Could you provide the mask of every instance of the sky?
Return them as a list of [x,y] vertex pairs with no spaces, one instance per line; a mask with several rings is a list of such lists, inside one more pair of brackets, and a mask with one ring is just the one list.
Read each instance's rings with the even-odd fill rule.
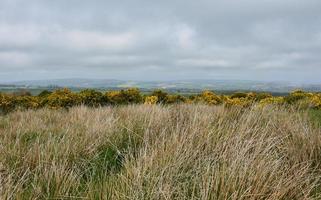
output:
[[151,0],[0,0],[0,82],[26,80],[73,78],[136,80],[146,81],[157,80],[178,80],[197,79],[287,81],[305,83],[321,83],[321,0]]

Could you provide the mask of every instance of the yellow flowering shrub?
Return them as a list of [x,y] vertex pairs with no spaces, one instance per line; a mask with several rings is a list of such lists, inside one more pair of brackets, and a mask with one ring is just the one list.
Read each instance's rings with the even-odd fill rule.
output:
[[310,98],[312,93],[307,93],[301,90],[296,90],[292,92],[289,95],[284,98],[284,101],[285,99],[286,103],[291,104],[296,104],[300,101],[306,100],[306,99]]
[[40,101],[38,97],[32,96],[18,96],[14,98],[14,103],[16,108],[23,109],[35,109],[40,107]]
[[273,105],[281,105],[285,103],[284,97],[269,97],[271,98],[266,98],[261,100],[259,103],[260,106]]
[[15,109],[14,96],[6,94],[0,93],[0,114],[1,112],[5,113],[9,112]]
[[264,99],[268,98],[272,98],[273,96],[269,93],[257,93],[254,98],[256,102],[257,101],[258,102]]
[[200,95],[195,98],[195,101],[198,102],[200,101],[209,105],[217,105],[222,103],[222,98],[221,100],[220,96],[216,95],[214,92],[210,91],[203,91]]
[[92,107],[102,106],[110,104],[114,105],[129,104],[135,104],[142,103],[150,105],[159,103],[163,104],[184,103],[192,104],[193,103],[204,103],[210,105],[218,105],[223,104],[229,107],[233,106],[246,107],[256,104],[260,106],[272,105],[289,105],[294,106],[299,109],[307,109],[311,108],[316,109],[321,109],[321,93],[314,93],[297,90],[292,92],[288,95],[283,97],[275,97],[268,93],[259,93],[251,92],[247,93],[239,92],[229,95],[218,95],[211,91],[206,90],[199,94],[191,95],[187,97],[176,94],[169,94],[161,90],[155,90],[149,95],[143,97],[138,89],[134,88],[128,88],[130,89],[115,91],[110,91],[104,94],[96,90],[88,89],[84,90],[79,93],[75,93],[68,89],[57,90],[53,92],[45,91],[41,92],[38,96],[33,96],[27,91],[11,94],[0,93],[0,113],[7,113],[16,109],[36,109],[42,107],[47,107],[55,109],[60,108],[67,108],[83,104]]
[[45,97],[41,103],[41,104],[53,109],[66,108],[73,107],[71,106],[79,105],[81,101],[80,96],[72,92],[68,89],[63,89],[61,90],[57,90],[52,93],[46,98]]
[[144,104],[151,105],[157,104],[158,100],[158,97],[156,96],[147,96],[145,99],[145,100]]
[[[241,92],[238,92],[234,93],[231,95],[230,96],[231,99],[242,98],[247,98],[249,95],[246,93]],[[251,93],[251,95],[254,95],[254,93]]]
[[129,104],[136,103],[134,104],[143,103],[143,98],[141,94],[139,89],[135,88],[130,88],[128,89],[123,91],[124,94],[126,99],[127,99],[127,103]]
[[52,95],[52,92],[47,90],[44,90],[37,95],[37,96],[41,98],[45,98],[49,96],[51,93]]
[[168,95],[166,98],[166,103],[169,104],[178,103],[182,103],[186,102],[186,98],[184,96],[178,95]]
[[126,90],[114,91],[110,91],[105,94],[105,95],[110,103],[115,105],[118,104],[126,104],[141,103],[143,102],[143,98],[138,89],[134,88],[130,88]]
[[113,104],[119,103],[119,102],[123,101],[122,99],[121,92],[119,91],[108,91],[105,95],[109,102]]
[[246,107],[250,106],[253,102],[253,101],[247,98],[241,97],[243,98],[235,98],[225,97],[224,100],[224,105],[228,107],[235,106]]
[[254,92],[251,92],[247,93],[246,99],[247,98],[248,99],[255,100],[257,98],[258,94]]
[[104,101],[104,97],[102,93],[101,92],[90,89],[88,89],[81,91],[79,94],[81,101],[82,104],[92,107],[95,107],[103,105],[107,102]]
[[316,94],[312,95],[311,100],[311,107],[314,108],[321,109],[321,93]]
[[156,96],[158,98],[157,103],[161,103],[163,104],[167,103],[168,97],[168,96],[167,92],[162,91],[164,90],[156,89],[158,90],[154,90],[151,94],[151,96]]

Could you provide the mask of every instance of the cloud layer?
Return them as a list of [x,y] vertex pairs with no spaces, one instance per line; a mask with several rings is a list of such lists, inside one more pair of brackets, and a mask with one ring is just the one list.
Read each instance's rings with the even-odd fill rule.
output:
[[115,1],[103,0],[80,1],[76,0],[27,0],[1,0],[0,5],[0,80],[6,81],[28,79],[67,78],[72,77],[150,80],[201,79],[242,79],[265,80],[286,80],[296,82],[321,82],[321,0],[259,0],[202,0],[198,1],[174,0],[151,1],[147,0],[134,1],[130,0]]

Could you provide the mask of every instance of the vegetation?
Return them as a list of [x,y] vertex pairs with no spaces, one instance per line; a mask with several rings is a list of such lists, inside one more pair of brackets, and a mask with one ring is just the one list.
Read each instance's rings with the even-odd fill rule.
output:
[[[97,102],[106,101],[105,95],[91,91],[85,91],[80,94],[72,94],[67,90],[54,92],[46,97],[48,106],[36,110],[16,111],[0,116],[0,199],[111,199],[115,200],[168,199],[236,199],[321,199],[321,129],[310,120],[311,111],[315,114],[314,120],[320,119],[319,110],[297,110],[276,104],[261,107],[254,104],[246,107],[238,106],[227,107],[223,104],[225,100],[251,100],[250,95],[238,97],[218,97],[223,100],[218,106],[211,106],[216,98],[213,93],[206,92],[196,97],[197,101],[204,95],[210,105],[194,104],[153,105],[158,100],[156,95],[145,97],[149,105],[136,105],[95,107]],[[116,94],[117,98],[129,93],[138,98],[136,92],[124,91]],[[17,97],[1,95],[8,103]],[[134,99],[125,103],[142,102]],[[72,103],[79,104],[85,105],[70,107]],[[66,105],[69,109],[57,109]],[[41,102],[43,98],[33,97]],[[268,97],[269,101],[276,97]],[[92,94],[96,98],[89,98]]]
[[314,123],[317,127],[321,127],[321,110],[317,110],[313,109],[314,110],[308,110],[308,113],[310,118],[313,124]]
[[129,88],[131,89],[116,91],[111,91],[106,93],[105,95],[106,99],[106,103],[109,102],[113,105],[132,104],[136,104],[141,103],[143,102],[143,98],[138,89],[134,88]]
[[26,91],[22,91],[11,94],[0,93],[0,113],[7,113],[15,110],[28,109],[34,109],[46,107],[53,109],[58,109],[63,108],[68,109],[74,106],[83,105],[91,107],[96,107],[112,105],[147,104],[162,104],[195,103],[211,105],[223,105],[229,107],[235,106],[242,107],[248,107],[254,104],[259,105],[262,107],[269,105],[283,105],[295,107],[303,109],[321,109],[321,93],[312,93],[299,90],[291,92],[288,96],[273,96],[268,93],[256,93],[252,92],[246,93],[237,92],[230,95],[220,95],[216,94],[212,91],[204,91],[200,94],[184,96],[176,94],[169,94],[161,90],[156,90],[148,94],[142,94],[137,88],[128,88],[130,89],[115,91],[109,91],[105,93],[91,89],[84,90],[77,93],[67,89],[61,89],[51,92],[45,90],[37,96],[33,96]]
[[0,93],[0,199],[138,199],[299,199],[321,199],[321,93],[312,93],[299,90],[291,92],[288,96],[273,96],[267,93],[243,93],[239,92],[229,95],[219,95],[211,91],[204,91],[199,94],[185,96],[167,93],[158,89],[148,94],[142,94],[138,89],[130,88],[125,90],[104,92],[88,89],[76,93],[68,89],[60,89],[52,92],[44,91],[33,97],[27,90],[8,94]]

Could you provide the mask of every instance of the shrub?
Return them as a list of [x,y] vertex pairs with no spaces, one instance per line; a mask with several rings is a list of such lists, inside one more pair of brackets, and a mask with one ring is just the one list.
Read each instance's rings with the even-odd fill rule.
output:
[[220,96],[211,91],[204,91],[200,94],[187,97],[181,95],[169,94],[161,90],[156,90],[152,92],[150,96],[143,97],[139,90],[135,88],[130,88],[126,90],[114,91],[110,91],[104,94],[98,91],[90,89],[83,90],[78,94],[72,92],[68,89],[57,90],[53,92],[50,92],[46,90],[42,91],[38,96],[31,96],[27,93],[22,92],[11,94],[6,94],[0,93],[0,113],[6,113],[17,109],[34,109],[45,106],[51,108],[70,108],[70,107],[82,104],[92,107],[103,106],[109,104],[116,105],[137,104],[141,103],[150,104],[155,104],[159,103],[164,104],[187,103],[197,103],[199,102],[210,105],[218,105],[224,103],[225,106],[236,106],[247,107],[257,102],[261,106],[272,104],[276,105],[287,104],[291,105],[299,109],[307,109],[311,108],[316,109],[321,109],[321,93],[310,93],[299,90],[291,92],[287,97],[274,97],[268,93],[256,93],[252,92],[248,93],[236,93],[229,96],[224,94]]
[[123,93],[126,99],[127,99],[127,103],[130,104],[134,104],[132,103],[136,104],[141,103],[143,102],[143,98],[141,94],[140,95],[140,90],[136,88],[130,88],[128,89],[123,91]]
[[72,92],[68,89],[63,89],[61,90],[57,90],[55,91],[46,98],[42,100],[41,104],[44,105],[48,106],[48,107],[53,109],[64,108],[69,108],[76,105],[79,105],[81,101],[80,96]]
[[248,96],[248,94],[246,93],[238,92],[233,94],[229,97],[232,99],[239,98],[247,98]]
[[289,104],[294,104],[301,100],[305,99],[311,96],[312,95],[301,90],[296,90],[292,92],[289,95],[284,98],[285,102]]
[[267,98],[271,98],[273,96],[269,93],[258,93],[255,97],[255,101],[260,101]]
[[144,105],[145,104],[150,105],[157,104],[158,100],[158,97],[156,96],[147,96],[145,99]]
[[121,104],[125,102],[125,98],[124,100],[122,94],[121,96],[121,91],[109,91],[105,94],[105,98],[108,99],[109,102],[114,105],[117,104]]
[[269,97],[271,98],[266,98],[260,101],[259,104],[260,106],[273,105],[281,105],[285,103],[285,101],[284,97]]
[[235,98],[225,97],[224,100],[224,105],[228,107],[235,106],[243,107],[247,107],[251,105],[252,105],[253,101],[251,99],[244,97],[239,98]]
[[7,113],[14,110],[15,108],[14,97],[11,95],[0,93],[0,112],[5,113]]
[[94,107],[96,107],[104,105],[108,102],[106,101],[105,100],[104,96],[101,92],[93,90],[94,89],[88,89],[81,91],[79,94],[81,101],[81,103],[87,106]]
[[222,103],[222,99],[217,95],[214,92],[210,91],[203,91],[199,96],[195,98],[196,103],[197,102],[200,101],[209,105],[217,105]]
[[321,109],[321,93],[317,93],[319,94],[314,94],[311,98],[311,107],[314,108]]
[[38,97],[30,96],[17,96],[19,97],[15,97],[13,101],[14,101],[15,108],[24,109],[36,109],[40,107],[40,101]]
[[110,91],[106,93],[106,97],[110,103],[115,105],[118,104],[134,104],[141,103],[143,102],[143,98],[141,95],[139,90],[135,88],[129,88],[131,89],[116,91]]
[[44,90],[38,94],[38,97],[44,98],[42,97],[48,97],[51,93],[52,95],[52,92],[47,90]]
[[168,94],[165,92],[159,89],[155,90],[151,93],[151,96],[156,96],[158,100],[157,99],[157,103],[166,103]]
[[168,95],[166,99],[166,103],[168,104],[181,103],[185,103],[186,101],[186,97],[179,95]]

